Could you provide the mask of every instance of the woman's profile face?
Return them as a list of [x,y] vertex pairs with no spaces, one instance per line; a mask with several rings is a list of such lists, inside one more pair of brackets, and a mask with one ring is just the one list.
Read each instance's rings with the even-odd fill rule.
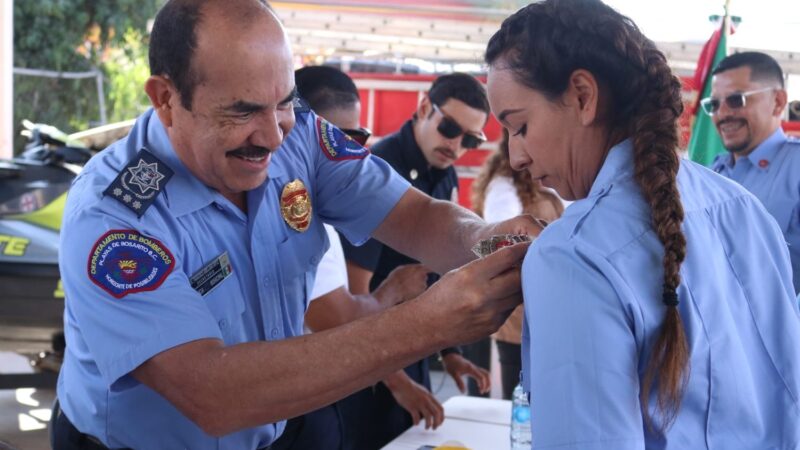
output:
[[540,181],[544,186],[552,188],[565,200],[583,199],[588,193],[601,163],[593,155],[598,154],[589,136],[591,132],[590,127],[581,124],[580,100],[570,87],[561,98],[550,102],[543,94],[518,82],[511,71],[502,64],[494,64],[488,72],[487,88],[491,110],[509,134],[509,157],[512,169],[529,171],[534,181]]

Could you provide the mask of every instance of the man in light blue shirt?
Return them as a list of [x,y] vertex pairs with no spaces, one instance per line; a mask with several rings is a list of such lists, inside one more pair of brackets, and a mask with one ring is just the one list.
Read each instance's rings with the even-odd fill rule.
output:
[[725,147],[729,153],[718,155],[712,166],[713,170],[739,183],[756,196],[778,223],[788,244],[793,270],[793,280],[795,292],[800,292],[800,141],[786,136],[781,127],[781,121],[787,102],[787,94],[781,69],[777,62],[770,56],[759,52],[745,52],[732,55],[722,60],[713,72],[711,97],[702,101],[703,109],[711,115]]
[[362,242],[372,235],[424,261],[429,268],[445,272],[472,259],[468,248],[478,239],[513,230],[538,232],[530,219],[524,218],[491,227],[467,211],[429,198],[412,189],[385,164],[295,99],[291,52],[285,32],[267,5],[257,0],[215,1],[171,0],[158,13],[151,36],[151,76],[144,87],[154,107],[139,117],[129,136],[98,154],[74,182],[65,210],[59,261],[66,293],[65,330],[67,349],[58,385],[59,410],[54,415],[54,448],[219,449],[258,449],[268,447],[283,430],[284,420],[333,402],[446,345],[474,340],[493,331],[519,302],[519,273],[511,267],[521,259],[525,246],[518,246],[448,273],[434,289],[389,311],[325,332],[303,336],[303,318],[319,258],[328,246],[323,221],[338,227],[351,242]]

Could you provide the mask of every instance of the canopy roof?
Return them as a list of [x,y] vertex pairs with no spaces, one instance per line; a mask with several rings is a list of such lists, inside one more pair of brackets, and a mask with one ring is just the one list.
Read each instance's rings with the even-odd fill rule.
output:
[[[284,22],[292,41],[295,54],[307,59],[317,59],[318,63],[331,58],[360,61],[392,62],[399,64],[410,58],[434,64],[482,64],[486,44],[503,20],[528,1],[441,0],[434,3],[423,0],[395,0],[390,3],[376,0],[307,0],[290,2],[270,2]],[[659,47],[665,52],[674,70],[686,76],[694,70],[703,42],[658,42]],[[800,53],[766,51],[778,60],[786,73],[800,75]],[[731,52],[744,49],[731,48]]]

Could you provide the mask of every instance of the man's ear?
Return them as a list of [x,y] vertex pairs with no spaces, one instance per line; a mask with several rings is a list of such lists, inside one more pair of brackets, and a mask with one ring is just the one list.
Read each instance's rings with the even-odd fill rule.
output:
[[782,117],[787,105],[788,101],[788,95],[786,89],[777,89],[776,92],[775,106],[773,110],[773,116]]
[[432,110],[432,104],[427,94],[421,99],[416,112],[419,119],[425,119],[431,114]]
[[160,120],[165,127],[171,127],[172,121],[172,108],[179,99],[172,83],[168,78],[160,75],[151,75],[145,83],[145,91],[150,99],[152,105]]
[[587,126],[595,122],[598,117],[598,111],[600,102],[599,93],[599,87],[597,81],[590,71],[579,69],[573,72],[570,77],[569,82],[568,92],[577,102],[579,119],[582,125]]

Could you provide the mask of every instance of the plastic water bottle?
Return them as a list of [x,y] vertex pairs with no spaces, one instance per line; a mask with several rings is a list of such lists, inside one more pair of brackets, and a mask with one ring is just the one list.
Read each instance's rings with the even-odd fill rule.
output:
[[530,450],[532,438],[531,429],[531,418],[530,407],[527,394],[525,393],[521,384],[518,384],[515,388],[512,395],[512,406],[510,436],[511,450]]

